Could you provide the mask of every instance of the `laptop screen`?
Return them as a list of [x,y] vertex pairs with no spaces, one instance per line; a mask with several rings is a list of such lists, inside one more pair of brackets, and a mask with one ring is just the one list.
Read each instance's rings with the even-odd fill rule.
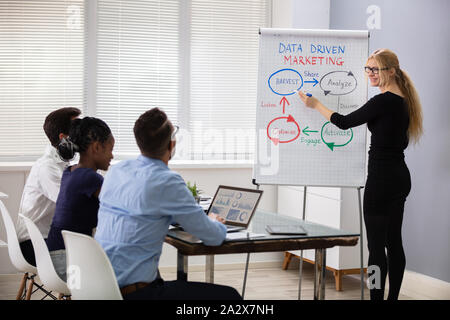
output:
[[226,220],[226,224],[238,226],[247,227],[255,211],[261,197],[263,190],[247,189],[220,185],[217,190],[210,207],[208,211],[218,215]]

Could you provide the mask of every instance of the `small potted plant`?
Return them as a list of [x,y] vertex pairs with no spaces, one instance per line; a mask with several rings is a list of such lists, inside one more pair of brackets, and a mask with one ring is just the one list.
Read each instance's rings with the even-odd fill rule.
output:
[[201,191],[197,188],[195,181],[193,185],[188,181],[187,184],[188,189],[190,190],[197,203],[200,203],[200,195]]

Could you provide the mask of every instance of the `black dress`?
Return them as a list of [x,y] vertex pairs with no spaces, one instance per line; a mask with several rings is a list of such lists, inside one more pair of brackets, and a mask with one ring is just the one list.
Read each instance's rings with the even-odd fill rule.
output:
[[[332,114],[330,121],[341,129],[346,129],[366,123],[371,133],[371,143],[369,153],[368,174],[364,192],[363,208],[369,249],[369,268],[375,270],[380,270],[378,279],[375,271],[371,299],[383,299],[386,275],[388,271],[390,284],[389,299],[397,299],[400,289],[406,262],[402,244],[401,231],[405,201],[411,189],[411,181],[409,171],[404,160],[404,150],[408,145],[408,138],[407,131],[409,124],[409,117],[406,102],[402,97],[390,92],[385,92],[374,97],[359,109],[345,116],[336,113]],[[387,248],[387,258],[385,252]]]

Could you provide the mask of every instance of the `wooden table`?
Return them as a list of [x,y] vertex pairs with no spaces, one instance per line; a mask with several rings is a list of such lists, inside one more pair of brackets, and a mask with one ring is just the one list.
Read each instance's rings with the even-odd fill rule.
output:
[[[322,225],[304,221],[290,217],[264,211],[258,210],[255,215],[249,229],[250,238],[241,240],[225,241],[221,246],[206,246],[197,238],[183,231],[170,229],[164,241],[173,246],[177,249],[177,279],[182,280],[187,280],[188,264],[188,256],[207,255],[206,266],[206,276],[207,282],[213,282],[214,276],[214,255],[221,254],[228,254],[262,252],[271,252],[293,250],[298,250],[315,249],[315,255],[314,299],[323,300],[325,296],[326,249],[336,246],[355,246],[358,242],[359,234],[347,232]],[[270,235],[265,230],[265,225],[280,225],[283,224],[296,224],[300,225],[307,231],[307,235]],[[251,238],[251,233],[259,234],[264,233],[264,237]]]

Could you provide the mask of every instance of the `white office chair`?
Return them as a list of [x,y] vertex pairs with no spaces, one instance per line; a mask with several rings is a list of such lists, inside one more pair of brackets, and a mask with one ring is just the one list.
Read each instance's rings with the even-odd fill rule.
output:
[[[37,274],[37,268],[29,264],[24,257],[21,250],[17,236],[16,229],[12,219],[6,207],[0,199],[0,209],[6,231],[9,257],[14,267],[19,271],[24,273],[16,298],[16,300],[30,300],[32,293],[39,289],[46,294],[43,299],[49,296],[55,298],[49,291],[45,290],[41,284],[36,283],[34,279]],[[34,286],[38,288],[33,292]]]
[[108,258],[100,244],[93,238],[86,235],[65,230],[62,233],[66,248],[67,264],[67,272],[68,278],[67,283],[71,291],[73,300],[123,300],[118,284],[114,271]]
[[60,278],[56,272],[46,243],[42,235],[37,227],[31,219],[20,214],[19,216],[24,220],[33,245],[39,277],[42,282],[49,290],[59,292],[59,299],[64,299],[69,298],[71,294],[65,282]]

